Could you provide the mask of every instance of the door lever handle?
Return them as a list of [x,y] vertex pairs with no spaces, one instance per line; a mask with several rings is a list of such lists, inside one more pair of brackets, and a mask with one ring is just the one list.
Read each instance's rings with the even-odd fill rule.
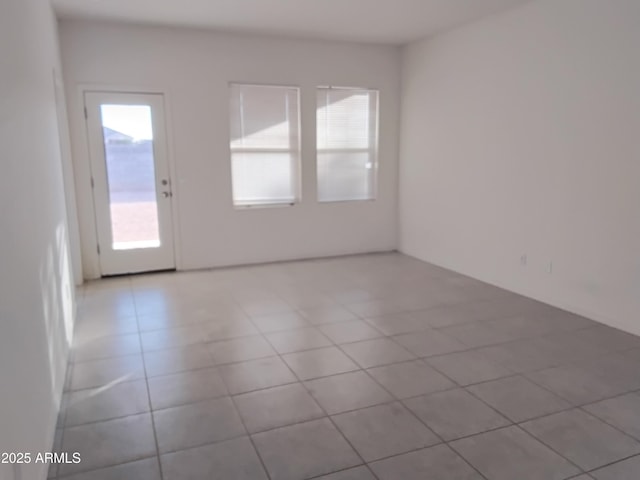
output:
[[163,191],[162,194],[164,198],[167,198],[172,197],[172,192],[167,191]]

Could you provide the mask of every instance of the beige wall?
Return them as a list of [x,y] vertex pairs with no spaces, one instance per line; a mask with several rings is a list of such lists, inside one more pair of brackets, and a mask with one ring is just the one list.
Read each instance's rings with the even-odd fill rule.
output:
[[[66,122],[64,108],[58,111],[56,101],[56,84],[61,85],[56,23],[47,0],[21,0],[0,3],[0,140],[3,172],[0,176],[0,219],[3,232],[0,236],[0,387],[2,402],[0,413],[0,452],[45,452],[51,449],[66,367],[68,347],[75,310],[64,188],[62,159],[64,129],[59,128],[59,118]],[[47,464],[14,465],[0,464],[0,479],[21,480],[46,478]]]
[[[174,199],[177,204],[178,268],[186,269],[395,249],[396,244],[397,196],[397,142],[399,113],[400,53],[398,48],[341,43],[278,39],[216,33],[189,29],[133,26],[64,20],[61,25],[61,45],[67,89],[80,213],[85,276],[92,277],[98,275],[86,143],[80,91],[86,86],[107,89],[119,88],[165,92],[166,98],[171,160],[175,168]],[[229,101],[228,82],[243,82],[301,86],[302,156],[302,202],[292,207],[264,208],[237,210],[232,206],[229,146]],[[362,86],[380,89],[380,119],[379,194],[376,201],[321,204],[316,202],[315,157],[315,87],[319,85]]]
[[[635,0],[539,0],[426,41],[413,44],[404,49],[400,188],[400,243],[402,251],[420,258],[588,316],[640,335],[640,27],[640,3]],[[527,266],[521,265],[521,256],[527,254]]]

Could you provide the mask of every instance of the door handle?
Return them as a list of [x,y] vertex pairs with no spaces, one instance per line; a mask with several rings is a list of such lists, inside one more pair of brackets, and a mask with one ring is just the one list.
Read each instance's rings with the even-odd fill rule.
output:
[[167,191],[163,191],[162,194],[164,198],[167,198],[172,197],[172,192]]

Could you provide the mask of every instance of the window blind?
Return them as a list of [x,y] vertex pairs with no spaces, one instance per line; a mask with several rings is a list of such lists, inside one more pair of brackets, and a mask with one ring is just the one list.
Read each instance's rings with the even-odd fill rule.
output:
[[378,137],[378,91],[365,89],[318,87],[317,92],[317,166],[318,200],[322,202],[353,200],[366,200],[375,198],[375,189]]
[[298,198],[300,150],[299,119],[299,89],[292,87],[268,86],[240,84],[230,84],[230,141],[233,197],[234,205],[242,206],[296,203]]

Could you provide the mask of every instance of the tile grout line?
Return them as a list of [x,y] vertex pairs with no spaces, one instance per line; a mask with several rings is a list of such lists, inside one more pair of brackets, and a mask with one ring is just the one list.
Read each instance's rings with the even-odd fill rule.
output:
[[[222,381],[226,391],[229,394],[229,398],[236,413],[240,421],[250,443],[257,457],[268,480],[271,480],[271,476],[267,468],[264,460],[253,440],[252,436],[247,427],[244,419],[241,414],[233,395],[230,393],[228,383],[224,376],[220,373],[219,373],[221,381]],[[213,356],[208,348],[207,353],[212,362],[214,361]]]
[[[362,462],[362,465],[366,465],[367,463],[357,450],[338,427],[325,409],[316,399],[312,394],[305,383],[296,373],[278,352],[276,351],[277,355],[280,360],[298,381],[306,393],[325,415],[324,418],[327,418],[333,427]],[[298,422],[298,424],[306,423],[311,421],[322,420],[322,418],[318,419],[314,419],[301,422]],[[287,425],[279,427],[273,429],[288,427],[293,425]],[[326,475],[335,472],[327,472],[322,475]],[[265,340],[268,341],[265,336]],[[252,437],[251,433],[249,437]],[[357,465],[352,466],[356,467]]]
[[581,410],[587,414],[615,429],[627,436],[633,439],[640,444],[640,434],[637,438],[636,436],[624,431],[624,430],[605,419],[590,411],[584,408],[593,405],[606,401],[613,400],[625,396],[633,394],[637,396],[640,394],[640,390],[636,390],[627,392],[611,397],[586,404],[581,405],[576,408]]
[[572,460],[571,460],[546,443],[529,432],[520,424],[514,424],[517,428],[529,437],[533,439],[541,444],[576,468],[577,468],[580,473],[577,474],[586,473],[586,470],[581,467]]
[[[360,367],[356,369],[303,380],[298,380],[234,393],[228,395],[237,396],[257,392],[283,386],[294,384],[298,382],[308,382],[362,371],[366,372],[371,369],[397,365],[404,363],[412,363],[421,361],[422,359],[411,360],[377,366],[366,369]],[[391,395],[399,401],[403,401],[411,399],[457,389],[466,390],[471,387],[506,379],[517,378],[529,379],[521,374],[515,373],[510,375],[476,383],[461,385],[452,380],[453,386],[427,393],[403,397]],[[569,407],[556,411],[558,412],[582,407],[634,393],[639,393],[640,390],[632,390],[620,393],[584,404],[573,404],[568,401]],[[156,379],[171,376],[182,375],[205,370],[217,370],[217,366],[206,366],[150,377]],[[73,427],[127,417],[136,414],[130,414],[70,425]],[[197,403],[203,400],[191,401],[170,406],[151,409],[155,411],[160,411],[190,404]],[[251,362],[268,358],[276,357],[277,355],[263,357],[221,365],[219,366],[234,365]],[[554,392],[542,386],[531,382],[564,401],[567,401]],[[101,388],[97,386],[84,389],[74,390],[68,393],[82,392]],[[134,383],[143,379],[132,379],[121,383]],[[214,395],[206,398],[212,399],[222,397],[226,395]],[[382,388],[386,390],[377,380],[373,378]],[[539,417],[532,418],[540,418],[551,414],[545,414]],[[476,397],[484,403],[487,404],[483,399]],[[446,377],[445,373],[437,372]],[[490,404],[486,405],[495,410]],[[474,394],[470,390],[468,393]],[[435,368],[427,364],[431,368]]]
[[[452,391],[458,388],[461,388],[458,383],[448,376],[434,368],[434,370],[442,374],[446,378],[451,381],[454,386],[450,389],[445,389],[440,391],[432,392],[429,394],[412,397],[402,400],[387,389],[379,382],[369,372],[364,370],[371,379],[388,393],[414,418],[431,432],[445,445],[459,457],[474,471],[483,479],[488,480],[476,467],[463,456],[453,449],[445,439],[428,425],[426,421],[424,421],[410,408],[406,405],[405,401],[414,398],[420,398],[447,391]],[[424,359],[417,360],[432,368]],[[436,444],[431,447],[426,447],[429,448],[436,447]]]
[[[266,338],[266,334],[260,331],[259,330],[259,335],[261,335],[265,341],[269,342],[268,338]],[[515,339],[504,343],[509,343],[513,341],[513,342],[523,340],[529,338],[534,338],[532,337],[525,337],[527,338]],[[517,372],[513,375],[515,376],[517,375],[527,378],[524,372]],[[480,348],[484,348],[484,346],[480,346],[482,347],[474,347],[469,349],[464,351],[471,351],[476,350]],[[280,357],[281,360],[288,367],[288,365],[284,360],[279,352],[275,352],[278,354],[276,356]],[[367,369],[361,368],[358,370],[355,371],[363,371],[370,376],[369,371],[368,373]],[[393,339],[391,335],[387,335],[385,333],[383,337],[380,338],[390,338],[393,342]],[[618,350],[620,351],[616,351],[606,352],[606,355],[611,354],[617,353],[623,350]],[[262,389],[252,390],[254,391],[258,391],[270,388],[273,388],[277,386],[272,386],[270,387],[266,387]],[[393,401],[397,401],[402,402],[403,400],[398,398],[393,395],[391,397],[396,399]],[[175,373],[176,374],[181,373],[186,373],[190,371],[193,371],[193,369],[189,369],[191,370],[186,370],[182,372],[175,372]],[[302,387],[306,387],[305,382],[306,381],[300,380],[299,379],[299,383],[300,383],[304,386]],[[344,353],[344,352],[340,346],[341,345],[336,344],[335,346],[341,351]],[[630,392],[627,392],[623,393],[617,394],[614,396],[620,396],[626,394]],[[583,408],[580,406],[573,406],[572,404],[572,408]],[[637,348],[635,347],[630,347],[627,349],[631,350]],[[463,390],[464,388],[470,385],[466,385],[464,386],[460,386]],[[148,381],[147,382],[147,389],[149,395],[149,392]],[[309,326],[316,327],[318,325],[312,324]],[[552,414],[557,413],[559,412],[554,412],[554,413],[546,415],[543,416],[554,415]],[[340,375],[346,372],[341,372],[343,373],[333,374],[336,375]],[[540,387],[543,388],[548,391],[551,391],[549,390],[543,386]],[[381,385],[380,385],[382,389],[386,391],[386,389]],[[145,374],[145,379],[148,380],[148,376],[147,378],[146,373]],[[377,383],[375,384],[378,384],[374,377],[373,381]],[[454,385],[460,385],[456,382],[454,382]],[[231,399],[233,400],[234,395],[231,395]],[[307,349],[305,350],[301,350],[304,351],[308,351],[311,349]],[[543,370],[550,367],[546,367],[542,369],[540,370]],[[421,357],[421,359],[428,358],[426,357]],[[242,363],[242,361],[238,361],[240,362],[234,362],[237,363]],[[374,328],[376,327],[374,325],[370,325]],[[529,419],[526,421],[530,421],[534,419]],[[553,393],[554,395],[558,395],[554,393],[556,392],[550,392]],[[214,368],[217,368],[219,366],[214,366]],[[168,375],[175,374],[174,373],[173,373],[169,374],[166,375]],[[489,346],[492,346],[497,344],[493,344]],[[326,378],[324,377],[317,377],[320,378]],[[331,418],[329,417],[331,416],[327,415],[328,418]],[[404,363],[402,362],[396,362],[399,363]],[[486,380],[489,381],[494,381],[492,380]],[[489,405],[490,408],[494,408],[492,407]],[[296,376],[294,371],[294,376]],[[434,368],[432,365],[431,368]],[[612,398],[616,398],[614,397],[609,397]],[[367,407],[362,407],[365,408],[369,408]],[[303,422],[298,422],[301,423],[305,423]],[[285,303],[289,303],[287,302],[285,301]],[[367,324],[370,322],[366,322]],[[596,402],[592,402],[590,403],[594,403]],[[354,410],[358,410],[360,409],[356,409]],[[143,353],[140,354],[144,355]],[[248,318],[251,319],[251,317]],[[366,319],[363,320],[366,321]],[[481,399],[480,399],[481,401],[483,400]],[[213,342],[208,342],[211,343]],[[411,360],[414,361],[416,360]],[[496,363],[498,362],[493,362]],[[376,367],[371,367],[374,368]],[[454,388],[456,387],[451,387]],[[437,392],[432,392],[435,393]],[[421,396],[423,395],[418,395]],[[484,433],[486,432],[481,432]]]
[[640,460],[640,453],[636,453],[636,454],[631,455],[614,461],[597,467],[584,472],[590,475],[592,473],[597,471],[629,460],[635,458],[639,458]]
[[142,338],[139,332],[139,328],[137,310],[137,302],[134,294],[133,293],[133,285],[131,282],[131,288],[136,316],[136,323],[138,330],[138,336],[140,344],[142,362],[144,373],[144,377],[147,393],[147,399],[149,407],[149,412],[153,433],[156,452],[155,456],[159,471],[160,476],[160,480],[164,480],[164,474],[160,457],[160,452],[156,428],[155,421],[155,416],[153,412],[149,383],[147,373],[146,361],[142,352],[143,347],[142,342]]
[[[427,364],[426,366],[434,369],[452,382],[453,386],[445,388],[424,394],[413,395],[408,397],[399,397],[389,391],[372,376],[368,370],[408,363],[421,362],[426,358],[417,358],[391,363],[368,368],[359,367],[355,369],[307,379],[288,382],[253,389],[232,394],[227,392],[229,396],[238,396],[262,391],[277,387],[318,380],[362,371],[366,373],[382,388],[389,393],[395,400],[403,402],[412,399],[458,389],[465,390],[503,417],[503,414],[492,406],[469,390],[470,387],[512,378],[520,378],[530,381],[537,386],[551,394],[565,401],[565,399],[543,385],[539,385],[521,373],[516,373],[495,379],[485,380],[475,383],[461,385],[453,380],[444,373]],[[264,357],[221,364],[194,368],[150,377],[154,379],[177,375],[184,375],[194,372],[212,369],[217,370],[221,367],[229,365],[235,365],[281,356],[277,354]],[[640,389],[620,393],[584,404],[574,404],[568,401],[569,407],[521,421],[523,422],[545,417],[557,413],[586,406],[633,393],[640,392]],[[81,423],[68,427],[74,427],[134,416],[138,414],[130,414]],[[160,411],[201,402],[207,400],[202,399],[159,408],[151,408],[151,411]],[[73,393],[97,389],[101,387],[99,386],[82,389],[68,391],[68,393]],[[132,383],[141,381],[143,379],[131,379],[121,383]],[[224,397],[225,395],[208,396],[207,399],[212,399]],[[295,353],[317,350],[319,349],[316,348]],[[337,344],[332,346],[323,348],[339,347]],[[341,413],[353,411],[358,409],[353,409]],[[289,365],[284,360],[285,365]],[[377,405],[388,403],[384,402]]]
[[[374,325],[368,325],[380,332],[382,336],[353,341],[337,343],[327,337],[333,345],[320,347],[313,347],[287,353],[283,355],[327,348],[331,346],[347,345],[385,338],[390,340],[419,359],[428,359],[457,354],[470,353],[487,348],[501,346],[508,344],[542,337],[537,335],[524,337],[514,340],[473,347],[469,347],[464,349],[430,355],[417,355],[409,350],[397,341],[395,337],[412,333],[424,333],[431,329],[438,330],[434,328],[429,328],[401,334],[394,334],[390,335],[378,330]],[[186,344],[148,350],[141,347],[141,352],[118,355],[113,355],[97,358],[78,361],[72,363],[77,364],[89,363],[124,357],[157,353],[169,351],[201,345],[207,346],[222,342],[237,340],[260,336],[267,340],[266,335],[281,333],[288,333],[305,328],[316,328],[324,335],[317,325],[309,324],[308,326],[264,332],[258,329],[256,333],[246,334],[206,341],[194,341]],[[511,371],[515,374],[527,375],[549,369],[570,366],[577,366],[583,362],[595,359],[596,357],[574,359],[568,362],[559,362],[536,369],[521,371]],[[639,347],[627,347],[623,349],[605,352],[600,356],[604,357],[618,354],[637,349]],[[142,334],[151,332],[123,333],[122,334],[105,336],[100,338],[107,338]],[[196,325],[191,324],[187,325],[156,330],[153,332],[183,328]],[[227,362],[216,364],[216,366],[243,362],[248,360],[238,360],[240,361]],[[487,357],[487,360],[508,369],[506,366]],[[405,360],[383,364],[388,365],[405,362],[410,360]],[[330,325],[348,323],[348,321],[332,322]],[[167,374],[153,375],[162,376]],[[207,324],[212,322],[203,322]]]
[[[362,368],[358,371],[363,371],[367,377],[386,392],[392,400],[392,401],[370,406],[352,410],[350,411],[355,411],[363,409],[387,404],[400,403],[403,407],[407,411],[422,424],[427,428],[427,430],[435,435],[435,437],[446,444],[442,438],[435,432],[417,417],[413,411],[405,406],[403,402],[398,400],[394,394],[393,394],[382,385],[366,370],[366,369]],[[323,407],[316,401],[311,392],[308,388],[305,382],[301,380],[303,387],[325,413],[334,427],[342,436],[356,453],[375,477],[378,478],[378,477],[361,455],[338,426],[333,419]],[[467,464],[483,478],[485,478],[478,470],[465,459],[461,457]],[[339,344],[335,344],[339,351],[340,351],[349,358],[348,354],[343,350]],[[294,375],[297,376],[293,370],[291,369]],[[347,413],[349,412],[340,412],[340,414]],[[386,335],[381,338],[388,338]],[[374,330],[379,331],[374,326]],[[453,382],[454,385],[457,385],[456,382]],[[288,365],[282,358],[283,362]],[[401,454],[409,453],[405,452]],[[322,378],[327,378],[325,377],[319,377]],[[413,362],[414,360],[410,360]]]

